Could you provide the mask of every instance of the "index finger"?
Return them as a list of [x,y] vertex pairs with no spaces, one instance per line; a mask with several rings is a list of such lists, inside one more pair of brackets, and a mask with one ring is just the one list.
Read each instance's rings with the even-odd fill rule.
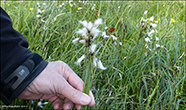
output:
[[[62,69],[60,74],[62,74],[64,78],[68,81],[69,84],[75,88],[80,91],[83,91],[84,82],[82,80],[69,66],[65,63],[63,61],[64,64],[60,67],[63,67],[60,69]],[[92,106],[95,104],[94,97],[91,91],[90,91],[89,95],[91,98],[91,103],[90,101],[89,105]]]

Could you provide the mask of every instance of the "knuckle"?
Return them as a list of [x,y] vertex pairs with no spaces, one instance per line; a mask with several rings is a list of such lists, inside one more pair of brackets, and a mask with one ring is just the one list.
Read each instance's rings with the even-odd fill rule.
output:
[[77,99],[79,95],[77,94],[79,93],[78,90],[72,90],[71,93],[71,99]]

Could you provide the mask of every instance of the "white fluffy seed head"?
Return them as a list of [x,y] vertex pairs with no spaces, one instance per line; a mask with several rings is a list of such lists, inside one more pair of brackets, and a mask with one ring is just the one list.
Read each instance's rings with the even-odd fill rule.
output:
[[94,58],[93,61],[93,66],[96,67],[97,65],[97,58]]
[[151,42],[150,38],[148,37],[146,37],[145,40],[145,42]]
[[160,38],[156,37],[156,41],[159,41],[159,39]]
[[88,34],[88,32],[86,28],[81,28],[83,29],[77,29],[79,30],[75,32],[82,35],[84,34]]
[[147,22],[149,20],[147,19],[143,19],[145,18],[141,17],[141,22],[144,21],[142,22]]
[[111,35],[111,36],[115,42],[117,39],[118,38],[114,36],[114,35]]
[[97,59],[97,64],[99,69],[104,70],[108,69],[107,68],[103,66],[103,65],[100,59]]
[[152,30],[146,34],[150,37],[152,36],[152,34],[156,31]]
[[98,28],[97,27],[101,24],[102,24],[102,19],[101,18],[97,19],[94,23],[94,27]]
[[153,16],[151,17],[150,18],[151,23],[154,19],[154,16]]
[[155,47],[160,48],[160,45],[158,44],[155,45],[157,46]]
[[86,22],[88,21],[78,21],[86,28],[88,23]]
[[157,24],[154,23],[150,23],[150,26],[154,27],[153,28],[157,27]]
[[96,44],[92,44],[90,48],[90,52],[93,53],[95,52],[97,45]]
[[146,15],[148,11],[146,11],[148,10],[144,11],[144,15]]
[[81,56],[77,61],[76,63],[75,61],[75,64],[80,66],[81,63],[84,58],[85,60],[86,55],[85,54]]
[[71,42],[75,44],[78,42],[80,42],[78,41],[82,39],[80,38],[76,38]]
[[100,29],[98,29],[94,27],[93,27],[90,34],[93,36],[93,40],[98,36],[101,31],[98,30]]
[[110,36],[106,35],[106,32],[104,32],[106,31],[102,32],[102,37],[104,38],[108,38]]
[[79,43],[86,44],[86,40],[84,39],[82,39],[78,41],[81,42]]
[[92,22],[89,22],[86,27],[89,32],[91,30],[93,26]]

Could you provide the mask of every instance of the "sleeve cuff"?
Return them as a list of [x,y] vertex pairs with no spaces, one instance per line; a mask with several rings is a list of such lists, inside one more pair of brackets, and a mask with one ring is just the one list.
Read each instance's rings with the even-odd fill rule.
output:
[[[12,103],[12,101],[16,99],[26,88],[43,70],[46,66],[47,66],[48,62],[42,59],[42,57],[35,53],[30,57],[23,63],[12,73],[8,76],[9,77],[2,81],[1,82],[1,86],[4,88],[1,91],[1,100],[5,103],[3,104],[8,105]],[[28,69],[27,70],[26,72],[29,74],[26,74],[25,78],[21,76],[20,75],[19,67],[23,67],[23,66]],[[14,79],[12,77],[12,80],[5,80],[7,79],[13,76],[15,81],[11,81]],[[24,78],[21,82],[17,80],[22,78]],[[16,85],[15,88],[11,86]],[[15,83],[16,82],[17,84],[17,86]],[[20,82],[20,84],[18,83],[17,82]],[[16,71],[17,69],[17,73]],[[28,71],[30,72],[27,72]],[[15,89],[12,89],[13,88]]]

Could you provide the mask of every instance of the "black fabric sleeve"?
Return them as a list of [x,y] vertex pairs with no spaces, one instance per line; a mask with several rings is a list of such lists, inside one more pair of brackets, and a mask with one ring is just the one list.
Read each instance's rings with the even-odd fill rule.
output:
[[[0,7],[0,32],[1,37],[0,38],[0,53],[1,61],[0,59],[1,83],[1,95],[0,99],[4,102],[4,104],[8,105],[21,94],[24,90],[42,71],[46,66],[48,63],[48,62],[42,59],[42,57],[37,54],[31,52],[28,48],[28,41],[17,31],[13,29],[11,19],[5,11]],[[15,70],[28,60],[32,60],[33,64],[34,62],[34,67],[31,63],[27,63],[26,67],[30,68],[31,64],[33,67],[32,69],[29,69],[29,75],[19,84],[17,88],[13,90],[7,89],[5,89],[5,86],[8,87],[7,84],[3,83],[3,81],[13,74],[19,74],[13,71],[15,71]],[[10,80],[11,84],[12,84],[17,81],[14,81]],[[16,80],[16,79],[17,78],[13,79]]]

